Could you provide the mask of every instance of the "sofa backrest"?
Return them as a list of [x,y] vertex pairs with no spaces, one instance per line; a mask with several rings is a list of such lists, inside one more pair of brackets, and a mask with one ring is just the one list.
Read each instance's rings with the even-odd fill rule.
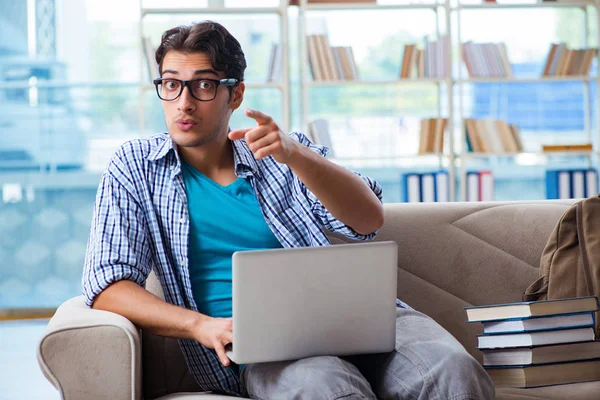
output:
[[[480,353],[476,348],[476,337],[481,331],[481,324],[467,324],[463,306],[520,301],[523,291],[538,275],[539,259],[545,244],[557,221],[574,201],[570,200],[470,203],[401,203],[384,205],[386,222],[377,235],[376,241],[394,240],[398,245],[398,297],[416,309],[430,316],[456,337],[474,357],[481,359]],[[145,397],[155,397],[179,391],[198,391],[197,385],[188,372],[177,341],[143,332],[143,376]],[[155,275],[151,273],[146,286],[149,291],[164,299],[162,290]],[[337,244],[350,241],[332,236],[332,243]]]
[[472,305],[481,305],[520,301],[527,286],[536,279],[539,273],[539,261],[544,247],[556,223],[575,200],[555,201],[490,202],[484,203],[417,203],[391,204],[385,207],[385,224],[378,234],[376,240],[395,240],[398,245],[398,297],[416,309],[430,316],[456,337],[474,357],[481,361],[481,354],[476,348],[477,336],[483,330],[480,323],[466,323],[466,314],[462,307]]

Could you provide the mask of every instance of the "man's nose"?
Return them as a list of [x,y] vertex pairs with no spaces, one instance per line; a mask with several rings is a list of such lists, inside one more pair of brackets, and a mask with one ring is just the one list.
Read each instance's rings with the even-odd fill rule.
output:
[[189,87],[184,87],[179,99],[178,100],[178,109],[181,111],[188,113],[195,110],[195,104],[194,99],[191,95]]

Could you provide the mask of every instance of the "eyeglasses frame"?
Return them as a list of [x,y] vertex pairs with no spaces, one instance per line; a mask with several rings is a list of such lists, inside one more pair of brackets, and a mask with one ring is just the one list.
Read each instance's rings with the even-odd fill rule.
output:
[[[214,79],[204,78],[200,78],[189,80],[182,80],[174,78],[155,78],[153,82],[156,88],[157,96],[163,101],[174,101],[178,99],[181,95],[185,87],[187,87],[190,94],[196,100],[205,102],[214,100],[218,92],[218,89],[221,85],[229,87],[233,87],[240,83],[239,79],[233,78],[227,78],[218,80]],[[215,83],[216,85],[213,98],[209,100],[204,100],[197,98],[194,94],[192,89],[191,84],[197,81],[209,81]],[[159,92],[159,85],[164,81],[178,81],[181,85],[179,94],[175,98],[167,100],[162,98]]]

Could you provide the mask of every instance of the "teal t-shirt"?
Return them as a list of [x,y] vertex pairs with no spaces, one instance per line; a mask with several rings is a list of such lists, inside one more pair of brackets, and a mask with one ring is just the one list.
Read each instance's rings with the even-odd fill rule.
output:
[[246,179],[239,178],[227,186],[223,186],[213,181],[189,164],[182,162],[182,175],[187,196],[190,222],[188,260],[193,295],[200,313],[213,317],[228,318],[232,316],[232,255],[235,251],[277,248],[282,247],[266,223],[257,201],[252,187]]

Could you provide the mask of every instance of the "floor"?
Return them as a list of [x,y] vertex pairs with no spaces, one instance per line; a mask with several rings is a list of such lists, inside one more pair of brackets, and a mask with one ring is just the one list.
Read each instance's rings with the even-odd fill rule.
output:
[[45,379],[38,365],[36,355],[37,345],[42,336],[48,320],[41,321],[7,322],[0,322],[0,400],[60,400],[59,392]]

